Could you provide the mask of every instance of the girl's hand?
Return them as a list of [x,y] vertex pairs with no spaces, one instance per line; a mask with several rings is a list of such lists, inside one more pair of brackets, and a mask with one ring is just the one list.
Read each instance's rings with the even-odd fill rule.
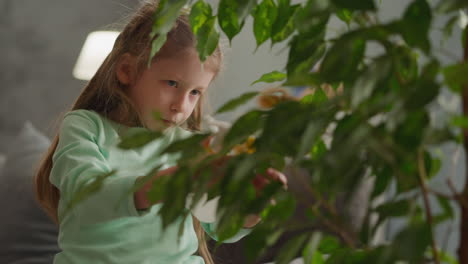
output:
[[[286,177],[283,173],[276,170],[272,168],[268,168],[265,175],[261,174],[257,174],[255,178],[251,181],[254,186],[256,191],[257,197],[265,186],[272,180],[280,181],[283,185],[283,189],[287,189],[287,184],[288,182]],[[244,220],[244,228],[252,228],[261,221],[261,217],[258,215],[252,214],[247,216]],[[273,198],[271,201],[272,204],[276,204]]]
[[265,186],[266,185],[272,180],[279,181],[283,184],[283,188],[287,190],[287,184],[288,182],[286,177],[283,173],[272,168],[268,168],[266,171],[266,175],[261,174],[257,174],[255,178],[252,181],[253,184],[255,188],[257,195],[258,196]]

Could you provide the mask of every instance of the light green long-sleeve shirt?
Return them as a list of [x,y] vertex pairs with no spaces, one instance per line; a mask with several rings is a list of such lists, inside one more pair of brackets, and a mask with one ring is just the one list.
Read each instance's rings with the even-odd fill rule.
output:
[[[198,244],[191,217],[187,217],[184,222],[184,232],[178,244],[179,224],[183,221],[182,217],[163,231],[162,220],[158,214],[161,204],[153,205],[144,215],[137,211],[134,204],[133,195],[128,195],[121,201],[122,195],[130,190],[138,176],[146,175],[157,164],[163,164],[162,169],[175,165],[175,155],[160,154],[163,148],[175,140],[189,135],[190,133],[178,127],[167,129],[164,136],[139,149],[133,150],[122,150],[117,147],[124,129],[135,130],[144,128],[127,128],[101,116],[95,112],[86,110],[75,110],[66,114],[61,127],[58,146],[53,156],[53,165],[50,176],[50,182],[59,189],[61,194],[58,211],[60,226],[58,242],[62,251],[55,256],[54,264],[121,263],[128,264],[200,264],[205,262],[201,257],[193,255],[197,250]],[[107,178],[102,189],[80,203],[64,216],[65,206],[80,185],[88,182],[95,176],[110,172],[117,168],[117,173]],[[216,223],[202,223],[203,228],[212,238]],[[238,234],[226,242],[235,242],[247,234],[250,230],[242,228]]]

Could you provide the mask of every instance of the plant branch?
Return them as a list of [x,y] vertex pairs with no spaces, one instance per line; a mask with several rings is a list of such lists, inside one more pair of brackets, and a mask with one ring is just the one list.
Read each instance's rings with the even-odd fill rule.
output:
[[433,253],[434,261],[436,264],[440,264],[440,262],[436,245],[433,233],[433,222],[431,209],[428,197],[428,189],[426,185],[425,179],[427,178],[424,161],[423,156],[424,158],[424,152],[421,150],[419,150],[418,155],[418,164],[419,170],[418,177],[421,189],[423,196],[424,203],[427,221],[431,231],[431,245]]

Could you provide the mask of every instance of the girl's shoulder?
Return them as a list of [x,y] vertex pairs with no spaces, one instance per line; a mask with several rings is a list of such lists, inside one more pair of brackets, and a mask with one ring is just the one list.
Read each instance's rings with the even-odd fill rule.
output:
[[91,110],[81,109],[77,109],[68,112],[64,115],[61,126],[61,131],[64,133],[80,133],[87,132],[95,135],[99,134],[107,129],[105,128],[111,126],[102,115],[96,112]]

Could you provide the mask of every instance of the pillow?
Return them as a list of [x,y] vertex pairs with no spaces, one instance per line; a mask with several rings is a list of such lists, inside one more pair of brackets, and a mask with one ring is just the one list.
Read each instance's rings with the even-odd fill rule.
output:
[[52,263],[54,255],[59,251],[57,244],[58,228],[40,207],[36,201],[33,182],[34,171],[37,167],[40,160],[50,144],[50,140],[35,128],[30,122],[26,122],[18,134],[9,142],[5,152],[6,158],[3,170],[0,174],[0,207],[2,211],[2,217],[0,219],[0,252],[0,263],[13,263],[18,264],[33,263],[37,264],[42,263]]
[[0,178],[2,173],[2,172],[6,159],[6,155],[0,153]]

